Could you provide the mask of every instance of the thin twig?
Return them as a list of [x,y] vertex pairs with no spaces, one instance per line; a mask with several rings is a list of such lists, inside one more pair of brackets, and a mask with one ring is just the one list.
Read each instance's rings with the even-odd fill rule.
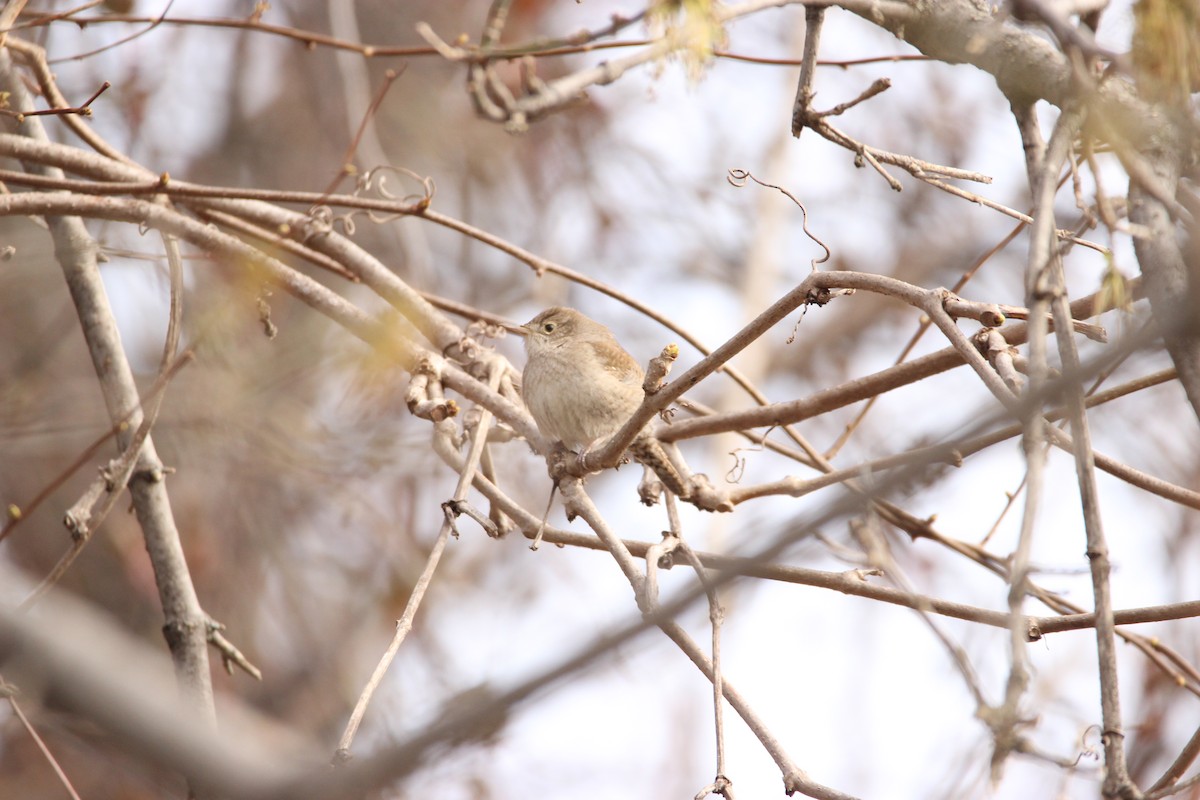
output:
[[[832,798],[847,798],[844,794],[814,782],[793,762],[774,735],[731,684],[726,681],[723,685],[723,694],[773,759],[782,773],[786,791],[790,794],[797,791],[813,797]],[[571,478],[563,481],[562,489],[565,503],[588,523],[605,545],[629,581],[643,614],[658,610],[646,605],[645,582],[633,556],[620,539],[616,537],[583,490],[580,480]],[[655,614],[655,624],[673,641],[710,681],[716,680],[712,662],[680,626],[661,614]]]
[[810,5],[805,7],[805,37],[801,68],[793,109],[791,126],[792,136],[799,138],[811,109],[814,94],[813,89],[815,77],[820,35],[823,24],[825,8],[817,5]]
[[51,751],[25,714],[17,701],[14,689],[0,677],[0,693],[4,694],[11,709],[52,769],[65,790],[72,800],[81,800],[81,799],[62,767]]
[[703,794],[713,793],[720,794],[732,800],[731,780],[728,776],[726,765],[723,688],[724,679],[721,666],[721,633],[725,612],[717,588],[709,580],[704,567],[697,555],[683,538],[678,518],[677,504],[674,496],[668,492],[666,503],[671,519],[672,530],[679,540],[679,548],[693,568],[704,590],[708,603],[711,632],[711,650],[716,758],[715,780]]
[[[421,574],[414,586],[399,620],[393,637],[360,695],[337,747],[333,760],[333,764],[342,764],[351,759],[350,749],[370,701],[411,628],[418,609],[428,589],[450,536],[454,532],[455,504],[463,500],[476,475],[483,452],[492,418],[491,410],[481,406],[478,422],[467,458],[461,470],[453,496],[443,507],[444,519]],[[490,369],[488,386],[493,392],[497,389],[503,372],[496,363]],[[436,424],[435,429],[454,425],[453,420],[447,419]],[[442,432],[435,430],[435,436],[444,436]]]
[[376,95],[364,113],[356,132],[341,159],[341,166],[338,172],[332,179],[322,194],[327,195],[331,194],[343,177],[351,173],[353,169],[352,161],[370,122],[374,117],[394,82],[403,74],[405,68],[403,64],[399,70],[387,69],[384,73],[384,78]]
[[98,90],[79,106],[73,107],[56,107],[47,109],[24,111],[14,111],[10,109],[0,107],[0,115],[14,117],[18,122],[23,122],[27,117],[42,116],[52,116],[77,115],[90,117],[92,113],[90,106],[102,93],[112,86],[108,81],[104,81]]
[[[72,545],[43,580],[17,607],[24,610],[29,608],[58,582],[74,562],[116,504],[139,464],[143,447],[148,439],[157,414],[157,406],[168,383],[181,368],[192,361],[194,357],[191,351],[186,351],[160,375],[143,401],[146,412],[124,451],[109,464],[101,478],[96,480],[85,496],[91,499],[78,515],[69,513],[67,519],[73,538]],[[106,498],[98,511],[91,513],[91,506],[102,494]],[[142,412],[143,406],[135,406],[130,415]]]

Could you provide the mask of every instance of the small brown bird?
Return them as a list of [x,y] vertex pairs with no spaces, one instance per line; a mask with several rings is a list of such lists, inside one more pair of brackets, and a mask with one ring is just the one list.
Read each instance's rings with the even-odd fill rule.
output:
[[[644,401],[643,370],[634,358],[621,346],[608,328],[571,308],[553,307],[542,312],[524,325],[527,361],[522,378],[524,399],[540,431],[549,438],[562,442],[568,448],[582,453],[619,429]],[[654,470],[666,487],[679,496],[686,497],[689,491],[657,439],[646,429],[629,448],[637,460]]]

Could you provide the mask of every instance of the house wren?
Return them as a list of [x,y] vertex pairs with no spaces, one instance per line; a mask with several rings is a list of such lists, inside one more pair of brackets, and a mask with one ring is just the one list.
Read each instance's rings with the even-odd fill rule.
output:
[[[540,431],[550,439],[560,441],[568,448],[583,452],[619,429],[643,403],[643,368],[618,342],[609,328],[570,308],[552,306],[524,325],[527,361],[522,378],[524,399]],[[670,490],[678,496],[687,497],[688,489],[658,441],[646,428],[631,444],[630,451],[634,458],[653,470]]]

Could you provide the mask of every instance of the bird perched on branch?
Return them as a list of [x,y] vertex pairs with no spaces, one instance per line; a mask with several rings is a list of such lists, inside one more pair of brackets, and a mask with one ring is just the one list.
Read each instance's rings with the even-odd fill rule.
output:
[[[619,343],[609,328],[570,308],[552,306],[521,327],[525,334],[525,347],[528,358],[522,377],[524,399],[540,431],[549,438],[581,453],[617,431],[641,405],[645,396],[643,388],[644,373],[640,365]],[[669,490],[682,498],[688,495],[688,487],[657,440],[647,426],[629,447],[633,457],[654,471]]]

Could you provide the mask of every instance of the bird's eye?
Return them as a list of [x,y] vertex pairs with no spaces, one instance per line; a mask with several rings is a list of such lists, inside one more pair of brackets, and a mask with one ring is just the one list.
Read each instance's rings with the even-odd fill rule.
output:
[[545,322],[542,327],[543,331],[548,334],[554,331],[556,327],[556,324],[552,322]]

